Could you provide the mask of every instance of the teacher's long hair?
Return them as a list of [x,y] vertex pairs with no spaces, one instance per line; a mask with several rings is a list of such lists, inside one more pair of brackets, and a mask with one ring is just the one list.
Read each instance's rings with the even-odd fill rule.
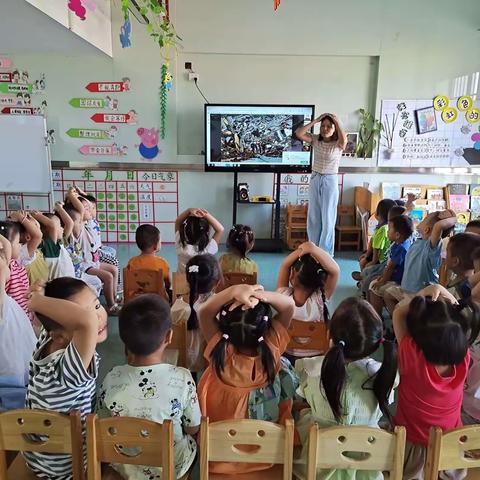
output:
[[[328,142],[335,143],[339,140],[337,128],[335,122],[334,122],[332,117],[328,115],[326,115],[326,116],[322,118],[321,123],[323,123],[323,121],[328,120],[331,122],[335,129],[330,141]],[[320,132],[318,135],[318,139],[320,142],[324,140]]]

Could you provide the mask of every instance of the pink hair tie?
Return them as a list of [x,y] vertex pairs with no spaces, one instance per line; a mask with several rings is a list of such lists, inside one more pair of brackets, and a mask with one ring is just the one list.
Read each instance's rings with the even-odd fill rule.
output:
[[385,340],[385,339],[386,338],[382,337],[379,342],[380,344],[384,344]]

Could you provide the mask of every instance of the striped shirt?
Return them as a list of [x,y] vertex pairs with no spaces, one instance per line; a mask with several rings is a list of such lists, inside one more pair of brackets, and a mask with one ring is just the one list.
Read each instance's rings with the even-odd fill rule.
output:
[[[39,338],[33,358],[30,364],[29,383],[27,392],[26,407],[32,409],[41,409],[67,413],[73,410],[80,410],[83,425],[87,414],[95,410],[96,390],[96,379],[98,375],[99,356],[97,352],[87,371],[83,365],[82,360],[74,344],[70,343],[65,349],[61,349],[43,357],[42,353],[50,342],[49,333],[43,330]],[[53,480],[70,480],[72,476],[71,456],[60,454],[46,454],[30,452],[23,453],[29,467],[34,471],[38,478]]]
[[339,165],[343,150],[338,145],[336,142],[326,142],[318,140],[318,135],[311,135],[314,154],[314,159],[312,167],[313,172],[325,175],[338,173]]
[[18,303],[28,316],[31,321],[33,317],[32,314],[29,310],[27,304],[27,295],[29,287],[29,283],[27,271],[16,259],[11,259],[9,265],[10,273],[10,277],[5,286],[6,293]]

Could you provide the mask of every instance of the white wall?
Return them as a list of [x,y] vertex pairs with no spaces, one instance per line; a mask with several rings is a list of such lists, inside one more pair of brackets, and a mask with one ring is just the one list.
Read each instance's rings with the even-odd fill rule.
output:
[[[175,88],[169,95],[168,137],[159,147],[164,151],[158,161],[170,163],[202,163],[203,101],[191,82],[185,80],[184,61],[192,61],[200,77],[199,85],[211,102],[250,102],[315,103],[318,110],[334,110],[351,130],[356,130],[354,109],[371,105],[378,112],[381,98],[429,98],[441,93],[450,94],[454,78],[480,70],[480,5],[478,0],[455,2],[448,0],[382,0],[327,2],[316,0],[283,0],[278,11],[274,14],[271,0],[182,0],[172,3],[175,26],[184,43],[177,60],[171,60]],[[137,109],[142,127],[159,126],[160,117],[158,91],[162,59],[155,44],[147,35],[144,27],[133,21],[132,49],[121,49],[118,36],[122,19],[119,2],[113,2],[113,60],[100,53],[86,55],[73,51],[67,55],[45,53],[30,55],[8,52],[18,66],[31,71],[31,77],[46,72],[50,127],[58,130],[57,143],[52,150],[53,160],[85,163],[85,158],[78,153],[79,141],[72,141],[63,133],[70,127],[94,126],[88,122],[88,112],[73,109],[67,102],[71,97],[89,94],[83,87],[88,81],[117,79],[128,75],[132,80],[133,89],[130,94],[118,95],[122,105]],[[195,173],[181,174],[180,209],[203,204],[228,224],[231,217],[231,175]],[[353,187],[368,182],[375,189],[381,181],[442,184],[453,181],[469,181],[472,177],[368,174],[345,176],[345,201],[353,200]],[[240,207],[239,221],[251,222],[260,232],[269,226],[268,207]],[[271,193],[272,175],[244,175],[254,194]],[[133,147],[138,139],[133,127],[124,131],[116,143],[132,146],[125,162],[139,161]],[[353,159],[343,165],[371,166],[373,161]]]

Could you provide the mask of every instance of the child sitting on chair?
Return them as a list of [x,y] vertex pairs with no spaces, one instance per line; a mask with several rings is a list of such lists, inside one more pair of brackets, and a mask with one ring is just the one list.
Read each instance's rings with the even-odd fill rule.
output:
[[236,273],[253,274],[258,272],[257,264],[247,256],[254,246],[255,238],[254,231],[248,226],[239,224],[235,224],[231,229],[228,236],[227,245],[229,249],[229,253],[223,255],[220,259],[220,265],[223,273]]
[[[110,416],[123,416],[144,418],[160,423],[167,419],[173,422],[174,450],[174,458],[176,478],[180,478],[188,472],[194,461],[197,451],[196,441],[191,437],[198,432],[201,418],[196,386],[190,373],[187,369],[163,363],[163,355],[172,339],[172,328],[169,304],[156,294],[145,294],[134,299],[123,307],[119,316],[119,334],[126,347],[128,364],[115,367],[105,376],[100,392],[100,408]],[[112,466],[126,478],[144,478],[144,467],[132,465],[116,465]],[[161,475],[161,469],[150,467],[150,478]]]
[[[315,245],[311,242],[305,242],[285,258],[281,266],[277,283],[277,292],[292,297],[295,303],[294,319],[309,322],[323,322],[328,323],[329,318],[328,313],[327,303],[332,297],[340,275],[340,270],[338,265],[329,254]],[[287,356],[293,364],[296,358],[317,355],[324,352],[313,350],[300,350],[287,350]]]
[[137,228],[135,236],[136,243],[141,252],[141,254],[130,259],[127,266],[131,270],[145,270],[162,271],[164,280],[165,289],[167,293],[169,292],[171,287],[170,278],[170,269],[167,261],[163,258],[156,255],[161,250],[161,235],[158,228],[149,224],[143,224]]

